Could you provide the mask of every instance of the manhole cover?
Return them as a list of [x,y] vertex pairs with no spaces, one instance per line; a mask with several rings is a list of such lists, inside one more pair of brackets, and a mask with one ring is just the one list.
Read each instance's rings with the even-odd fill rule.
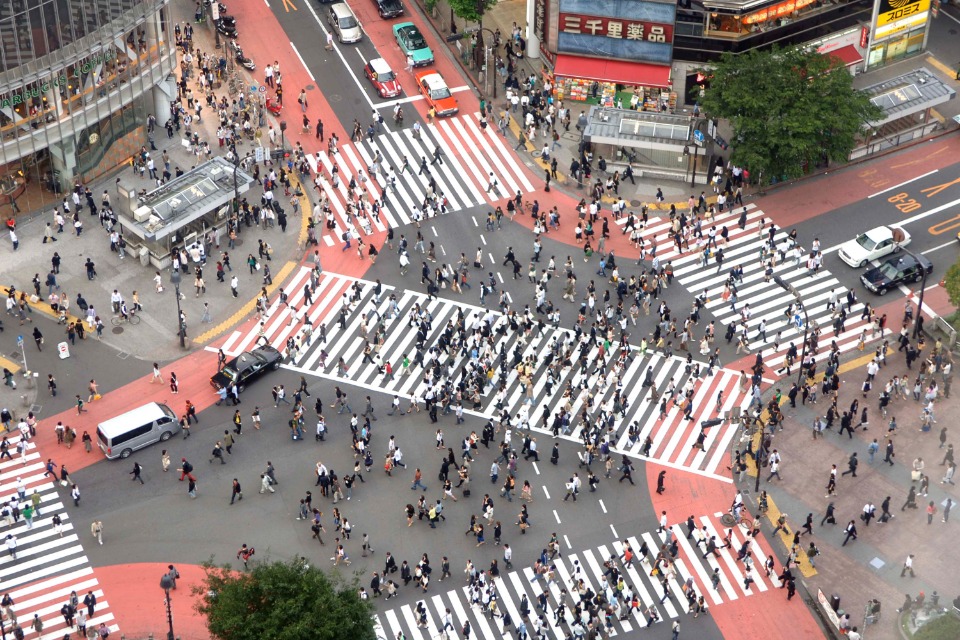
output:
[[734,517],[730,513],[725,513],[720,517],[720,521],[727,527],[731,527],[735,525],[736,521]]
[[19,351],[11,352],[9,355],[11,359],[18,361],[22,361],[22,355],[20,351],[18,350]]
[[637,200],[631,200],[629,203],[630,206],[635,208],[640,207],[641,207],[643,203],[641,201]]
[[118,335],[123,333],[125,328],[121,327],[113,327],[111,330],[113,334]]
[[316,86],[312,84],[308,84],[305,88],[307,91],[311,91],[316,89]]

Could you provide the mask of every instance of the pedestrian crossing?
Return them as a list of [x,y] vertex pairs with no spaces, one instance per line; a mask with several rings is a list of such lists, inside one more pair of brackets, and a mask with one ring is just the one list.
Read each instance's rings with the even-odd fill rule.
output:
[[[19,500],[21,512],[36,490],[41,499],[39,512],[34,515],[32,528],[22,516],[16,521],[11,517],[0,521],[0,537],[15,536],[17,543],[15,560],[5,546],[0,561],[0,593],[9,595],[14,601],[12,609],[20,626],[30,635],[34,615],[38,615],[43,624],[41,634],[27,636],[59,640],[70,632],[60,611],[62,606],[70,600],[72,592],[76,592],[80,602],[78,609],[87,610],[83,603],[84,597],[91,591],[96,597],[95,614],[87,619],[86,627],[96,629],[102,622],[113,633],[119,630],[110,607],[89,563],[80,540],[84,528],[72,519],[63,502],[70,501],[69,487],[61,487],[56,478],[42,477],[46,466],[34,443],[29,442],[24,456],[17,455],[0,463],[0,499],[6,504],[18,494],[17,487],[18,477],[24,481],[26,498]],[[16,449],[20,436],[8,436],[12,451]],[[56,514],[62,520],[59,534],[53,520]],[[6,630],[9,634],[13,628],[12,621],[6,620]]]
[[[745,406],[749,400],[738,372],[716,368],[709,370],[705,364],[634,347],[622,367],[609,353],[603,366],[599,366],[600,351],[586,333],[578,339],[574,331],[547,325],[529,335],[510,329],[510,317],[460,300],[432,299],[417,292],[384,286],[378,302],[372,282],[324,272],[318,279],[312,305],[304,305],[303,289],[312,271],[304,266],[287,286],[288,306],[275,300],[268,310],[269,317],[227,337],[219,347],[229,357],[265,342],[293,356],[284,367],[404,398],[423,398],[430,385],[420,368],[410,376],[401,373],[401,361],[435,345],[447,325],[463,313],[469,336],[483,322],[491,328],[493,371],[477,407],[464,401],[465,413],[492,419],[500,414],[499,404],[517,422],[529,423],[534,432],[552,434],[552,417],[563,407],[572,418],[572,424],[560,436],[581,443],[583,407],[588,404],[591,424],[598,419],[601,408],[610,418],[605,427],[613,452],[644,458],[729,481],[729,476],[717,472],[726,461],[728,447],[738,426],[728,420],[705,430],[700,444],[701,421],[728,417],[735,408]],[[478,356],[467,348],[437,355],[438,362],[457,378],[463,368],[479,362]],[[374,361],[364,358],[364,332],[372,343],[381,317],[385,328],[385,338]],[[530,386],[526,388],[513,362],[533,361]],[[430,330],[424,336],[412,317],[422,311],[430,314]],[[573,353],[565,366],[553,366],[552,379],[547,375],[553,360],[567,348]],[[613,398],[619,386],[628,402],[617,412]],[[692,402],[689,420],[680,403],[688,391]],[[341,321],[341,310],[346,302],[354,309]],[[312,336],[305,331],[304,315],[312,320]],[[382,365],[390,361],[395,375],[388,377]],[[583,365],[578,357],[581,348],[586,353]],[[328,340],[320,341],[321,325]],[[649,393],[651,387],[657,390],[658,398]],[[347,369],[340,372],[340,358]],[[649,452],[643,454],[649,437]],[[292,340],[294,354],[287,348]],[[631,438],[630,425],[636,425]]]
[[[797,351],[796,365],[799,365],[804,333],[803,315],[786,317],[785,311],[795,300],[794,295],[780,287],[773,278],[767,279],[759,256],[768,234],[763,229],[771,224],[770,217],[752,203],[715,216],[711,223],[704,223],[702,229],[705,237],[711,225],[715,227],[724,258],[720,269],[714,257],[710,257],[704,266],[699,250],[691,243],[690,250],[679,251],[671,237],[671,221],[667,218],[653,218],[640,234],[645,245],[657,247],[655,255],[662,266],[671,261],[675,278],[695,296],[706,291],[706,309],[718,320],[717,335],[721,337],[729,324],[739,325],[743,309],[749,304],[748,341],[751,355],[759,352],[767,367],[764,377],[773,378],[789,375],[784,368],[784,358],[792,343]],[[858,301],[848,308],[847,320],[838,336],[834,334],[832,312],[827,303],[834,294],[843,304],[848,291],[828,269],[822,267],[813,275],[807,270],[806,253],[794,258],[779,259],[772,273],[795,288],[803,300],[811,327],[819,327],[821,334],[816,361],[826,360],[830,351],[830,341],[836,340],[841,353],[857,348],[862,334],[866,328],[865,343],[880,339],[882,334],[873,332],[870,320],[860,317],[865,305]],[[731,269],[738,265],[743,268],[743,280],[737,283],[736,299],[723,300],[724,287]],[[789,234],[775,225],[774,243],[779,247]],[[738,223],[743,210],[747,211],[745,227],[741,229]],[[722,244],[720,231],[726,228],[729,242]],[[812,238],[799,241],[808,253]],[[765,322],[765,336],[758,331],[761,321]],[[616,224],[626,228],[627,218],[621,218]],[[883,335],[891,334],[887,328]]]
[[[519,626],[523,624],[528,637],[536,638],[535,627],[540,625],[546,638],[561,640],[573,634],[574,608],[581,598],[590,594],[602,594],[609,603],[617,602],[617,614],[610,617],[609,636],[630,634],[648,626],[647,608],[657,611],[660,623],[689,614],[689,603],[683,586],[691,578],[695,595],[703,597],[707,609],[780,587],[776,573],[768,577],[762,565],[766,555],[756,540],[749,537],[745,527],[724,528],[719,519],[720,513],[695,519],[695,523],[708,537],[716,536],[718,552],[705,558],[706,545],[686,537],[687,531],[683,523],[672,526],[672,533],[645,532],[575,553],[568,551],[550,561],[556,570],[556,579],[549,584],[529,566],[501,572],[492,582],[495,589],[498,616],[491,616],[482,603],[474,604],[470,589],[456,569],[448,580],[461,586],[438,593],[431,589],[424,593],[414,584],[400,589],[400,599],[405,598],[408,591],[416,591],[418,597],[411,603],[390,607],[387,601],[381,601],[375,619],[378,638],[392,640],[402,634],[410,640],[429,640],[441,636],[447,609],[451,613],[454,629],[448,637],[460,637],[460,631],[467,621],[478,638],[486,640],[520,639]],[[669,535],[677,540],[677,554],[673,560],[673,570],[665,571],[667,598],[660,577],[651,575],[656,554],[663,544],[670,541]],[[651,551],[646,561],[637,556],[629,566],[623,563],[624,542],[628,542],[635,555],[645,542]],[[624,589],[619,592],[607,581],[605,564],[610,560],[623,577]],[[737,552],[746,541],[755,563],[752,569],[737,560]],[[423,602],[427,610],[426,622],[422,624],[416,611],[417,602]],[[567,605],[561,616],[556,613],[564,588],[567,592]],[[548,597],[546,610],[539,610],[538,597],[546,591]],[[631,608],[624,596],[637,595],[640,608]],[[728,532],[730,536],[730,547],[719,548]],[[717,589],[711,582],[715,570],[719,570]],[[748,573],[754,582],[748,589],[743,584]],[[588,592],[578,591],[577,584],[581,579]],[[526,617],[522,611],[524,595],[528,604]],[[434,589],[439,583],[435,572],[431,585]]]
[[[401,226],[429,216],[423,213],[430,178],[436,182],[437,205],[443,202],[447,213],[493,202],[535,190],[505,139],[489,128],[482,129],[479,112],[468,115],[436,120],[436,124],[423,127],[418,139],[411,127],[377,134],[372,141],[368,138],[339,145],[337,154],[328,155],[325,149],[306,155],[314,178],[314,200],[326,195],[335,229],[324,235],[324,242],[331,247],[349,227],[370,234]],[[362,206],[367,215],[356,218],[347,211],[351,203]],[[373,201],[381,202],[379,214],[372,214]],[[489,189],[492,173],[497,183],[495,189]],[[434,160],[435,148],[440,150],[439,160]],[[370,172],[374,163],[380,167],[380,171]],[[353,191],[350,187],[351,179],[358,183]],[[426,169],[421,169],[422,158],[428,163]],[[334,167],[339,179],[333,180]],[[404,169],[405,158],[409,168]]]

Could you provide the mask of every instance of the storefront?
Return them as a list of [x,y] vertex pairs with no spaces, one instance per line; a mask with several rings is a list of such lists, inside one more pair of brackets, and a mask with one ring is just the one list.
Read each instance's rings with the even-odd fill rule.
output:
[[610,107],[652,111],[673,110],[676,105],[676,95],[671,92],[671,68],[666,66],[611,60],[603,61],[591,58],[559,54],[553,78],[555,97],[559,100],[570,100]]
[[809,43],[805,45],[835,59],[844,65],[853,76],[862,70],[864,57],[868,42],[869,30],[868,25],[860,25]]
[[820,0],[793,0],[742,2],[727,0],[706,0],[703,4],[706,11],[704,18],[704,32],[707,37],[736,39],[788,25],[795,21],[804,19],[819,11],[825,3]]
[[867,70],[883,66],[922,52],[925,48],[930,18],[930,0],[920,0],[906,4],[893,0],[881,0],[875,5],[872,34],[870,40],[866,63]]
[[[58,0],[43,0],[42,11],[13,15],[13,19],[28,19],[36,32],[32,38],[16,39],[20,60],[30,60],[19,66],[10,66],[10,56],[1,56],[4,69],[0,77],[0,204],[25,212],[46,208],[62,199],[62,193],[78,182],[89,182],[122,164],[147,143],[146,118],[153,113],[161,126],[165,120],[170,99],[177,91],[172,81],[175,60],[167,0],[125,0],[111,4],[109,11],[86,10],[101,0],[81,9]],[[49,21],[57,22],[72,21],[69,28],[61,26],[54,32],[47,28]],[[0,16],[0,33],[4,32],[5,17]]]
[[676,96],[672,91],[671,64],[676,3],[644,0],[630,1],[618,0],[608,3],[588,3],[581,0],[535,0],[535,32],[541,43],[541,52],[548,63],[544,68],[544,80],[552,84],[557,99],[611,107],[642,110],[672,110],[676,105]]

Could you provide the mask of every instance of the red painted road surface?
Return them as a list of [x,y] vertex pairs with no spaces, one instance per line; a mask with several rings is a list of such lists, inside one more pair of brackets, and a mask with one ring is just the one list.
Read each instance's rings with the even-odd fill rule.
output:
[[[188,398],[202,411],[217,400],[207,380],[216,367],[216,355],[201,349],[164,369],[179,373],[181,393],[173,395],[167,385],[151,385],[149,366],[141,377],[120,389],[102,390],[103,398],[87,405],[89,411],[78,417],[73,410],[42,420],[37,442],[42,453],[74,471],[104,459],[98,451],[87,454],[79,443],[70,450],[56,445],[52,427],[60,420],[95,437],[96,423],[151,400],[166,402],[180,414]],[[836,208],[951,162],[960,153],[960,140],[953,138],[929,143],[885,161],[886,174],[865,166],[854,167],[820,179],[816,189],[801,187],[781,190],[762,200],[762,208],[781,226],[788,226]],[[792,637],[814,638],[822,635],[815,621],[798,596],[788,604],[784,591],[772,589],[710,608],[710,614],[726,637],[747,639],[783,637],[786,628]],[[283,46],[288,40],[270,10],[263,2],[238,3],[232,10],[242,25],[258,25],[244,30],[243,42],[246,52],[257,60],[260,75],[265,64],[279,58],[289,105],[283,114],[290,125],[286,138],[301,142],[309,153],[321,148],[312,134],[300,135],[300,112],[292,98],[312,80],[290,48]],[[165,615],[158,582],[167,567],[157,564],[102,566],[95,571],[123,633],[129,637],[160,631]],[[733,485],[668,468],[666,494],[650,496],[656,514],[665,509],[673,522],[682,523],[688,515],[725,512],[733,498]],[[198,567],[177,565],[183,577],[173,598],[177,634],[184,638],[208,638],[202,618],[194,611],[190,587],[199,583],[202,572]],[[415,89],[412,74],[403,73],[404,62],[390,32],[391,23],[375,19],[371,3],[355,2],[367,34],[379,45],[381,54],[396,69],[409,96]],[[526,195],[526,200],[538,200],[543,211],[557,205],[561,215],[561,228],[549,237],[568,244],[575,260],[582,259],[582,248],[573,244],[573,229],[576,224],[576,200],[556,190],[547,193],[540,189]],[[370,264],[357,258],[355,250],[341,252],[339,242],[332,247],[320,245],[323,269],[360,278]],[[345,142],[348,134],[340,129],[331,110],[319,91],[308,92],[310,119],[323,118],[327,135],[335,131]],[[636,259],[637,252],[613,224],[607,246],[622,259]],[[453,63],[438,55],[436,66],[452,88],[464,83]],[[457,93],[462,113],[474,113],[480,108],[471,90]],[[655,488],[659,465],[647,464],[646,470],[650,486]],[[520,214],[514,222],[529,229],[534,225],[530,217]],[[433,40],[432,33],[416,13],[410,18]],[[524,169],[532,184],[542,185],[541,175]],[[942,290],[930,292],[930,303],[939,307]],[[237,329],[246,334],[256,322],[253,318]],[[381,233],[367,238],[380,246],[385,238]],[[767,555],[773,552],[761,534],[760,545]],[[409,103],[425,115],[423,100]],[[524,234],[517,242],[532,243],[533,238]],[[314,18],[301,6],[302,20]],[[897,317],[897,309],[886,311],[890,316]],[[701,591],[711,586],[699,584]],[[382,259],[394,259],[386,253]]]

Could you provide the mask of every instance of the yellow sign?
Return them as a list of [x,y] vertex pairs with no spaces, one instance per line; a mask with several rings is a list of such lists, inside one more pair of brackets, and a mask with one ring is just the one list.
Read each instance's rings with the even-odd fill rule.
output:
[[929,10],[931,0],[920,0],[917,2],[904,2],[904,0],[887,0],[882,3],[882,8],[890,7],[890,10],[882,12],[878,15],[876,27],[879,28],[912,16],[916,16]]

